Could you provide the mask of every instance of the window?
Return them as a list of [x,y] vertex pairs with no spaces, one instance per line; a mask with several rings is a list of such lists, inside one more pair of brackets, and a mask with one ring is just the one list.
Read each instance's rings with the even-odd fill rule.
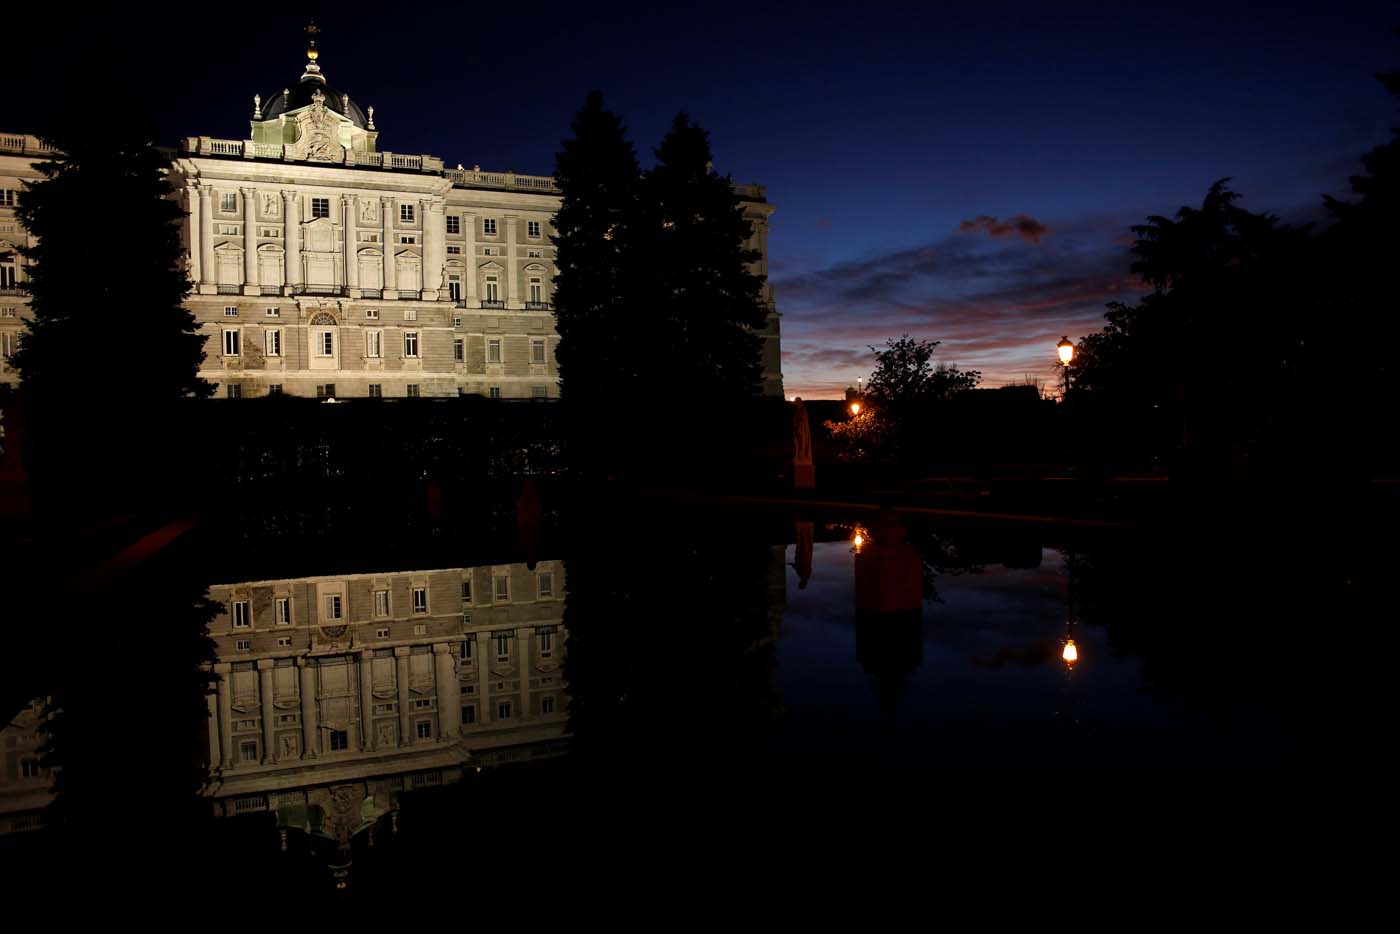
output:
[[406,308],[403,313],[403,317],[405,321],[416,321],[416,308]]
[[406,398],[420,398],[419,386],[418,384],[408,384],[406,387]]
[[280,647],[291,647],[291,636],[284,636],[282,637],[278,637],[277,644]]
[[338,620],[342,618],[342,597],[338,594],[326,595],[326,618],[329,620]]
[[416,236],[406,235],[401,235],[399,239],[401,244],[412,245],[416,245],[417,241]]
[[278,717],[278,723],[284,725],[289,725],[299,723],[299,714],[292,713],[290,714],[280,714]]
[[546,344],[544,339],[532,339],[531,344],[531,363],[536,364],[544,364],[546,361]]
[[237,211],[237,192],[220,192],[220,211],[226,213],[232,213]]
[[414,629],[414,636],[423,636],[427,635],[427,624],[415,624]]
[[462,325],[462,319],[460,315],[454,315],[452,319],[452,326],[455,328],[460,328]]
[[335,389],[335,384],[317,385],[317,398],[329,397],[333,398],[336,394]]
[[496,652],[498,661],[507,661],[510,657],[510,638],[509,634],[498,634],[496,638]]
[[313,197],[311,200],[311,216],[313,219],[318,218],[328,218],[330,215],[329,202],[329,198],[321,197]]
[[421,720],[416,723],[416,736],[420,739],[428,739],[432,738],[432,724],[430,720]]
[[374,705],[374,713],[377,715],[394,714],[397,710],[397,706],[396,702],[387,702],[385,703],[379,703]]
[[276,307],[271,307],[266,309],[266,317],[280,317],[280,309]]
[[553,633],[547,630],[539,633],[539,653],[542,658],[547,658],[552,656]]
[[348,738],[348,731],[344,730],[330,730],[330,749],[333,751],[342,751],[349,749]]
[[236,640],[235,647],[237,651],[249,651],[251,648],[251,641],[246,639]]
[[238,306],[224,306],[224,317],[237,317],[239,313]]
[[373,595],[374,605],[374,613],[375,617],[382,618],[390,615],[389,590],[375,590]]
[[17,316],[16,308],[12,307],[4,307],[0,309],[0,317],[6,317],[13,318]]
[[11,207],[15,206],[15,191],[10,189],[0,189],[0,206]]
[[493,218],[483,218],[483,234],[493,236],[497,234],[497,221]]
[[380,236],[378,232],[360,231],[358,234],[358,241],[363,242],[376,243],[380,242]]
[[244,741],[240,743],[240,757],[243,762],[257,762],[258,758],[257,741]]
[[378,330],[366,330],[365,335],[366,349],[365,356],[369,358],[380,358],[382,355],[382,332]]
[[494,595],[496,600],[509,600],[509,576],[498,576],[494,578]]
[[463,706],[461,709],[461,721],[463,725],[471,725],[476,723],[476,710],[474,705],[470,706]]
[[461,660],[471,662],[473,657],[472,640],[468,640],[460,644],[459,656]]
[[548,399],[548,388],[543,386],[534,386],[531,390],[532,398],[537,399]]
[[277,357],[281,355],[281,331],[277,329],[270,329],[265,332],[266,351],[266,355],[270,357]]
[[497,712],[497,720],[507,720],[512,718],[512,703],[509,701],[502,701],[498,703]]
[[426,587],[416,587],[412,589],[412,598],[413,612],[418,613],[427,613],[427,592]]
[[462,624],[464,628],[470,627],[472,622],[472,618],[470,614],[463,614],[462,619]]
[[458,245],[448,245],[445,252],[449,255],[462,255],[462,247]]
[[543,293],[542,278],[538,277],[531,277],[529,280],[529,302],[539,304],[543,302]]
[[400,221],[406,223],[414,222],[415,218],[415,209],[413,204],[400,204]]
[[15,262],[0,262],[0,288],[12,289],[16,287],[17,280],[16,275],[17,261]]
[[[454,301],[460,301],[462,297],[461,281],[459,276],[453,275],[448,278],[448,290],[450,299]],[[460,322],[460,318],[454,318],[455,321]]]
[[414,331],[408,331],[404,333],[404,356],[407,358],[414,358],[418,357],[418,332]]
[[486,277],[485,284],[485,301],[490,302],[500,302],[500,293],[499,280],[497,276],[491,275]]
[[233,399],[241,398],[241,384],[226,384],[226,398]]
[[464,362],[464,341],[460,337],[453,340],[453,357],[454,361],[459,363]]
[[433,704],[433,700],[429,698],[420,698],[414,700],[414,709],[431,709]]
[[317,342],[318,356],[329,357],[334,356],[334,334],[330,331],[324,331],[319,334],[319,338]]
[[490,387],[488,391],[489,398],[494,399],[500,399],[502,396],[500,387]]
[[502,341],[499,339],[491,339],[487,341],[487,363],[494,363],[498,364],[502,362]]
[[553,714],[555,711],[555,698],[552,696],[546,696],[541,699],[541,714]]
[[482,254],[485,256],[490,256],[499,255],[496,249],[490,246],[482,247]]
[[225,329],[223,332],[223,344],[224,356],[240,356],[240,332],[235,329]]
[[538,576],[538,596],[542,598],[553,596],[553,576],[552,572],[541,572]]
[[390,634],[390,627],[381,627],[376,629],[376,638],[389,638]]
[[537,238],[541,236],[541,224],[537,221],[527,221],[527,236],[533,238]]
[[371,309],[365,309],[364,315],[367,320],[379,320],[379,309],[369,308]]
[[289,625],[291,621],[290,599],[287,597],[277,597],[275,600],[275,620],[277,625]]
[[218,229],[219,235],[234,236],[239,235],[239,226],[235,224],[220,224]]
[[34,778],[39,777],[41,771],[40,766],[40,760],[36,758],[26,758],[21,760],[21,775],[25,778]]
[[268,387],[268,396],[278,395],[282,395],[283,391],[283,387],[282,384],[270,384]]
[[461,586],[462,600],[463,604],[470,604],[472,601],[472,583],[470,579],[463,579]]
[[460,234],[461,230],[460,221],[460,217],[456,215],[448,215],[445,220],[446,222],[446,233],[455,235]]
[[281,239],[281,231],[277,228],[260,228],[260,235],[262,238],[273,239]]
[[542,251],[535,249],[527,250],[527,258],[542,258]]
[[371,398],[382,398],[382,384],[368,384],[368,396]]
[[249,613],[249,603],[246,601],[237,601],[232,604],[233,628],[248,628],[250,624]]

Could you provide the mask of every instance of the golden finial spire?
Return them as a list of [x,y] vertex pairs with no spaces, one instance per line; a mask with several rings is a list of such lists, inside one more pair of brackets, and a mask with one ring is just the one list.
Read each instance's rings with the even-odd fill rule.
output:
[[317,62],[319,55],[316,38],[320,31],[313,19],[304,30],[308,38],[307,61],[302,80],[312,79],[324,83],[324,79],[320,72],[320,68]]

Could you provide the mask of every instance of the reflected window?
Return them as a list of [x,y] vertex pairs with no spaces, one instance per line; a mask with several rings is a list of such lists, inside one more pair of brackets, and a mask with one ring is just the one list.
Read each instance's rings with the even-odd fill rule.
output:
[[497,715],[497,720],[507,720],[512,718],[512,703],[509,701],[498,702]]
[[348,737],[348,731],[344,730],[330,730],[330,750],[337,751],[345,750],[349,748]]
[[428,739],[432,738],[433,732],[431,721],[423,720],[416,723],[416,736],[421,739]]
[[473,645],[472,640],[467,640],[460,644],[460,657],[462,661],[471,662],[473,658]]
[[413,608],[413,612],[418,613],[427,613],[427,591],[425,587],[417,587],[412,589]]
[[256,762],[258,759],[258,750],[256,741],[244,741],[240,743],[240,752],[241,760],[245,762]]

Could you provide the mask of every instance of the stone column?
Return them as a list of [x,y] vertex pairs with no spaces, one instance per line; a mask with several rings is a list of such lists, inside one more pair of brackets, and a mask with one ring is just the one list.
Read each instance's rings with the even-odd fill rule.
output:
[[309,658],[298,658],[300,669],[300,692],[303,740],[302,759],[312,759],[317,757],[317,737],[318,731],[316,699],[316,671]]
[[232,712],[229,679],[232,664],[220,662],[213,665],[217,677],[218,719],[222,767],[226,769],[233,767],[234,761],[232,744],[231,721]]
[[216,294],[217,272],[213,239],[213,227],[212,188],[202,183],[199,189],[200,203],[200,242],[202,279],[199,290],[201,294]]
[[467,308],[479,308],[478,291],[479,265],[480,261],[476,253],[476,242],[475,235],[477,216],[469,213],[463,215],[463,220],[465,239],[463,250],[466,269],[465,296]]
[[425,203],[427,210],[424,216],[425,257],[424,282],[424,289],[434,294],[424,294],[423,299],[436,299],[443,288],[442,277],[446,235],[444,205],[441,201],[434,200]]
[[409,707],[411,699],[409,687],[410,677],[410,647],[400,646],[395,648],[397,693],[399,718],[399,746],[409,746],[413,738],[410,735]]
[[517,669],[520,675],[521,689],[521,719],[531,718],[531,694],[530,679],[533,666],[531,637],[534,630],[527,628],[521,628],[516,630],[516,637],[518,657]]
[[506,307],[518,309],[523,307],[520,294],[519,273],[517,259],[517,242],[518,217],[507,215],[505,219],[506,231],[506,257],[505,261],[507,278]]
[[303,282],[301,254],[300,207],[297,191],[281,191],[284,202],[285,244],[285,278],[287,286],[287,294],[293,294],[295,286],[300,286]]
[[384,196],[381,200],[382,218],[383,262],[383,298],[388,299],[397,299],[397,291],[395,251],[397,246],[393,218],[394,198]]
[[451,644],[433,644],[435,660],[435,681],[438,711],[439,729],[439,739],[445,741],[453,741],[460,737],[460,719],[461,707],[460,688],[457,678]]
[[257,219],[256,188],[242,188],[244,215],[244,243],[245,277],[243,295],[259,295],[259,278],[257,244]]
[[218,768],[222,761],[219,708],[218,707],[218,694],[209,692],[206,697],[208,719],[207,723],[208,735],[208,751],[207,764],[211,771]]
[[490,723],[494,718],[494,710],[491,706],[491,678],[490,666],[495,654],[494,633],[482,632],[477,642],[478,689],[477,693],[480,700],[478,708],[478,723]]
[[361,750],[368,752],[375,748],[373,713],[373,694],[372,649],[360,652],[358,662],[360,673],[361,712]]
[[349,297],[357,298],[358,278],[357,259],[358,237],[357,231],[358,213],[357,195],[344,195],[342,199],[344,250],[344,281],[349,292]]
[[263,749],[262,762],[268,764],[276,761],[274,742],[273,667],[273,659],[259,659],[256,664],[259,675],[259,695],[261,712]]
[[189,270],[196,292],[203,281],[203,271],[201,233],[201,199],[199,187],[192,182],[186,190],[188,214],[186,244],[189,256]]

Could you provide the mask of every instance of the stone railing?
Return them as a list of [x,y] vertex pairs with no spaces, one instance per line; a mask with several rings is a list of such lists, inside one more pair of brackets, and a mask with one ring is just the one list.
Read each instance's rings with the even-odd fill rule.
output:
[[451,180],[454,185],[464,187],[491,187],[533,191],[545,193],[557,193],[558,189],[552,177],[523,175],[512,172],[486,172],[475,166],[473,169],[460,169],[446,170],[443,174]]
[[183,150],[186,154],[202,156],[230,156],[248,159],[261,159],[352,166],[380,167],[436,174],[442,172],[443,166],[441,158],[425,154],[400,154],[384,152],[368,152],[342,149],[333,159],[306,159],[299,154],[296,146],[273,143],[261,143],[250,140],[232,140],[207,137],[189,137],[184,139]]
[[0,133],[0,154],[12,154],[19,155],[36,154],[54,154],[57,150],[41,141],[38,137],[32,135],[20,134]]

